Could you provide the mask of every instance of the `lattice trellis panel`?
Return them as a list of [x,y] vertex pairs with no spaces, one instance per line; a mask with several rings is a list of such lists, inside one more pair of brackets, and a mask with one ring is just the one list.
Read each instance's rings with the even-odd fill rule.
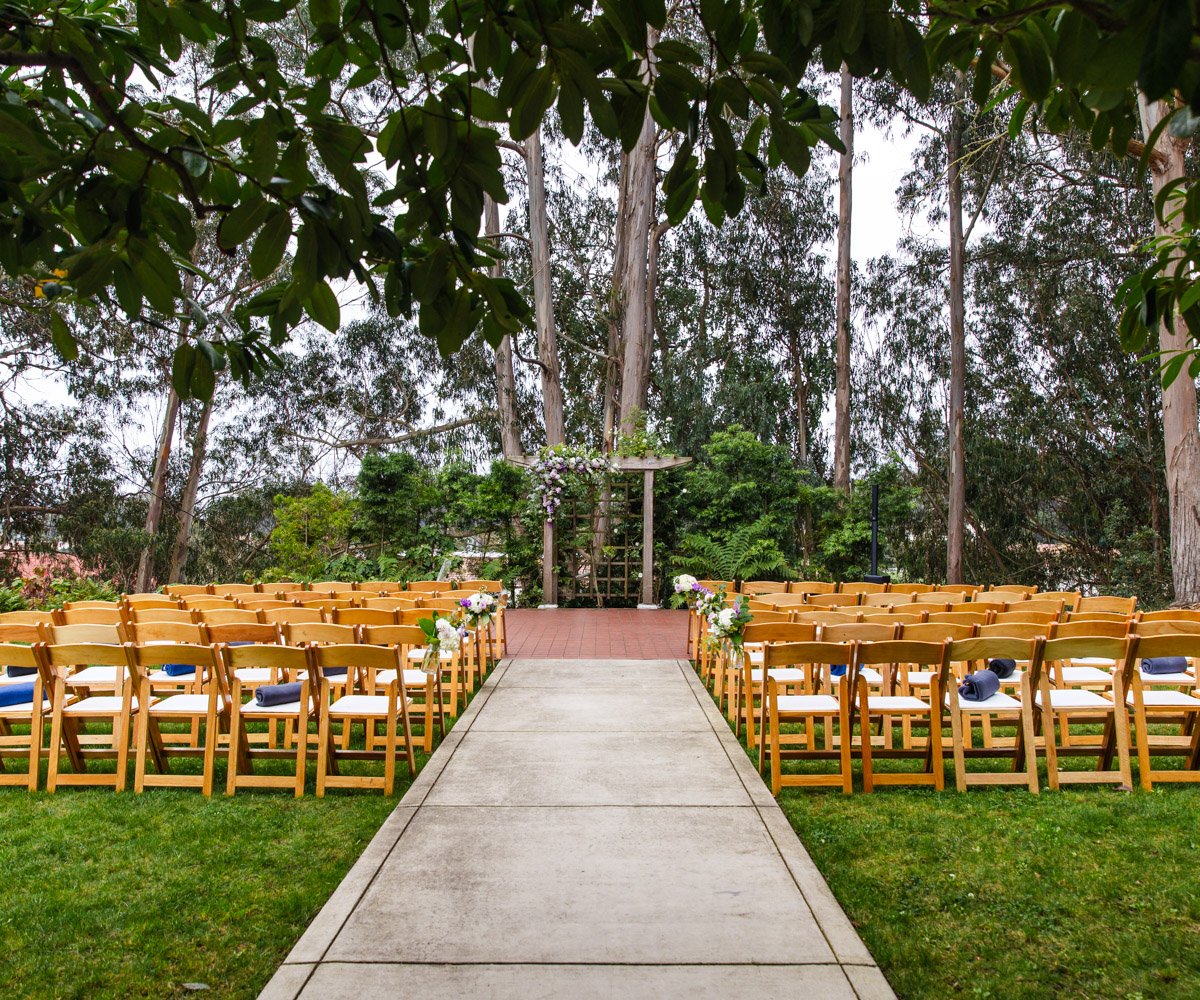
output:
[[[642,479],[640,475],[612,476],[607,496],[566,499],[556,513],[556,565],[558,569],[558,604],[563,607],[593,606],[628,607],[638,604],[641,578],[643,514]],[[602,544],[597,544],[596,532],[602,526],[607,514],[607,530]]]

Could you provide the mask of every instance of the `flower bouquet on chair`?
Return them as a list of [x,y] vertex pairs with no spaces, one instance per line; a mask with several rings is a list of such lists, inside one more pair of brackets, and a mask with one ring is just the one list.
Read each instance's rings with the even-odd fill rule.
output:
[[751,622],[753,617],[745,600],[739,595],[731,606],[724,606],[724,595],[722,591],[717,601],[718,595],[713,595],[714,599],[709,601],[707,613],[709,641],[716,646],[727,645],[735,655],[740,656],[745,626]]
[[463,641],[469,633],[467,629],[452,616],[443,616],[434,611],[432,618],[422,618],[417,622],[427,637],[425,654],[420,667],[427,673],[436,673],[439,668],[439,663],[442,653],[461,649]]

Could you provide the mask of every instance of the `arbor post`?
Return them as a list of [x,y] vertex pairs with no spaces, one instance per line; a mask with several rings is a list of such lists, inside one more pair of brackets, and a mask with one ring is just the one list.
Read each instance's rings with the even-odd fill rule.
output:
[[542,580],[543,586],[543,602],[538,608],[549,609],[557,608],[557,576],[555,570],[555,526],[552,520],[547,519],[544,523]]
[[642,577],[641,586],[641,602],[638,609],[657,609],[654,592],[653,578],[654,562],[654,493],[655,473],[654,469],[646,469],[644,474],[643,535]]

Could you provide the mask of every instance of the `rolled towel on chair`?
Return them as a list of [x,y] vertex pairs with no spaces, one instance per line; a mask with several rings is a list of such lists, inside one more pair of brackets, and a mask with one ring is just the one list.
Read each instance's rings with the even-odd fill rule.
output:
[[967,676],[959,689],[959,693],[962,698],[969,701],[985,701],[997,693],[1000,686],[1000,678],[993,670],[988,669],[973,673]]
[[1144,673],[1153,675],[1182,673],[1188,670],[1188,660],[1184,657],[1159,657],[1155,658],[1146,658],[1141,661],[1141,669]]
[[4,668],[8,677],[32,676],[37,673],[37,667],[23,667],[9,666]]
[[301,682],[293,682],[284,684],[259,686],[255,691],[255,701],[258,706],[266,707],[280,705],[298,701],[300,698],[302,686]]
[[231,647],[237,647],[255,645],[255,643],[250,641],[235,641],[227,643]]
[[[26,684],[15,684],[0,687],[0,707],[4,707],[28,703],[33,701],[35,684],[31,682]],[[44,692],[44,698],[48,696]]]
[[988,669],[1002,679],[1010,677],[1014,674],[1016,667],[1016,663],[1014,659],[1000,658],[990,659]]
[[195,673],[196,666],[192,664],[172,663],[163,665],[163,670],[167,676],[176,677],[191,675]]
[[836,665],[831,665],[830,670],[832,677],[839,677],[844,676],[847,672],[847,665],[843,664]]

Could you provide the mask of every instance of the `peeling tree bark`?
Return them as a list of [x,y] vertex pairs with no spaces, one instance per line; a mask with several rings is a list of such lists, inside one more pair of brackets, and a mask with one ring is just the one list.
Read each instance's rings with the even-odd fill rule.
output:
[[563,399],[556,329],[553,311],[553,294],[550,267],[543,156],[540,129],[532,134],[525,143],[525,155],[527,167],[533,289],[546,437],[547,445],[561,445],[565,440]]
[[208,431],[213,405],[211,398],[203,406],[194,436],[191,462],[177,517],[178,526],[172,554],[168,576],[168,583],[180,582],[187,563],[191,529],[193,524],[199,484],[205,462]]
[[[1200,436],[1196,385],[1185,369],[1163,392],[1162,405],[1166,479],[1170,528],[1170,549],[1175,603],[1188,605],[1200,603]],[[1158,140],[1151,162],[1152,189],[1156,196],[1165,185],[1186,174],[1184,159],[1186,144],[1174,139],[1166,129]],[[1139,106],[1144,134],[1148,139],[1155,127],[1170,110],[1164,102],[1149,102],[1139,93]],[[1191,347],[1186,332],[1173,330],[1164,324],[1159,329],[1159,348],[1166,356]],[[1155,235],[1171,235],[1177,231],[1178,219],[1169,220],[1165,226],[1155,213]]]
[[948,441],[949,449],[947,547],[946,582],[963,583],[963,558],[965,527],[965,450],[963,426],[966,365],[964,282],[965,260],[961,166],[964,124],[961,104],[965,98],[965,79],[959,72],[947,143],[947,176],[950,244],[949,256],[950,370],[948,417]]
[[836,305],[836,363],[834,459],[834,486],[845,493],[850,491],[851,343],[850,319],[851,313],[851,241],[853,145],[854,137],[852,76],[844,63],[841,70],[840,136],[846,151],[839,157],[839,200],[837,242]]
[[[654,226],[654,208],[656,184],[656,126],[647,107],[637,142],[627,157],[628,175],[624,267],[620,283],[622,359],[620,401],[620,430],[626,434],[633,430],[635,412],[645,411],[653,344],[648,334],[648,262],[651,231]],[[653,46],[657,41],[657,32],[648,28],[648,50],[651,54],[643,72],[647,80],[652,76]]]
[[[511,336],[505,335],[496,349],[494,363],[497,405],[502,451],[503,456],[510,460],[523,454],[517,411],[514,369]],[[500,230],[498,205],[489,195],[484,195],[484,220],[485,234],[491,236],[498,234]],[[493,277],[501,277],[503,269],[502,262],[498,261],[489,268],[489,274]]]

